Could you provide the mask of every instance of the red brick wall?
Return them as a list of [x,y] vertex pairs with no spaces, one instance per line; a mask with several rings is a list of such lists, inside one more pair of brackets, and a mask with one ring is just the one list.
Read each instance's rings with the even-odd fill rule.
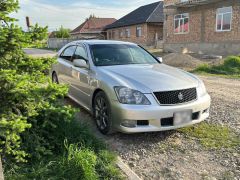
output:
[[[186,43],[210,42],[208,43],[215,42],[236,41],[240,41],[240,0],[229,0],[227,1],[219,1],[219,2],[206,5],[189,8],[171,9],[165,9],[166,20],[164,30],[165,30],[164,34],[164,38],[166,43]],[[216,15],[217,9],[223,7],[227,6],[233,6],[232,26],[232,30],[229,32],[216,32]],[[189,33],[185,34],[174,34],[174,15],[178,14],[181,13],[189,13]],[[178,1],[179,0],[164,0],[165,5],[171,3]]]
[[174,31],[174,15],[171,15],[167,17],[166,30],[167,30],[166,35],[166,42],[176,43],[181,42],[200,42],[201,35],[201,22],[200,24],[201,18],[201,12],[198,11],[196,12],[189,13],[189,32],[185,34],[175,34]]
[[[118,40],[122,41],[126,41],[144,45],[148,46],[149,45],[154,45],[155,41],[155,34],[158,33],[158,37],[160,38],[163,37],[163,29],[162,25],[158,25],[150,24],[145,23],[145,24],[134,25],[125,27],[116,28],[107,30],[107,39]],[[142,35],[141,37],[137,37],[136,33],[136,29],[138,26],[142,27]],[[126,29],[130,29],[130,37],[126,37],[125,31]],[[120,31],[123,31],[123,37],[120,37]],[[114,37],[111,37],[110,35],[113,31],[114,33]]]
[[228,32],[216,32],[216,8],[208,10],[205,12],[206,21],[205,36],[205,42],[213,42],[232,41],[240,41],[240,6],[237,6],[235,2],[235,6],[233,5],[232,25],[231,28],[232,30]]

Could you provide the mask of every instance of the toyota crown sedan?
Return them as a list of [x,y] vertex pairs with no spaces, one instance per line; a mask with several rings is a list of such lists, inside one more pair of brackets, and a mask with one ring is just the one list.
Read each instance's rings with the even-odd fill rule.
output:
[[162,58],[157,58],[140,46],[132,43],[115,41],[95,40],[89,40],[87,41],[75,41],[64,46],[58,53],[58,63],[53,66],[51,71],[52,81],[56,83],[61,83],[69,85],[69,92],[68,96],[73,100],[92,113],[99,131],[104,134],[109,134],[116,131],[127,133],[162,131],[180,128],[198,123],[204,120],[209,116],[210,98],[202,81],[194,75],[179,69],[168,66],[162,63]]

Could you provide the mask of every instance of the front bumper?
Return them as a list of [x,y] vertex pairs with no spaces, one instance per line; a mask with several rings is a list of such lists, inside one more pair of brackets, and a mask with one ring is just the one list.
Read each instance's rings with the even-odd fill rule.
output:
[[[163,131],[170,130],[192,125],[198,123],[205,120],[209,115],[209,109],[211,100],[209,95],[207,94],[203,96],[198,98],[196,101],[185,104],[169,106],[162,106],[157,103],[155,99],[151,94],[146,94],[147,98],[149,99],[152,104],[150,105],[130,105],[122,104],[115,100],[111,101],[113,125],[113,128],[120,132],[127,133],[151,132],[158,131]],[[183,111],[185,110],[192,110],[193,113],[199,113],[197,118],[187,123],[181,124],[176,126],[172,125],[161,125],[161,120],[166,118],[170,119],[173,118],[175,112]],[[130,120],[138,121],[142,120],[147,121],[150,123],[147,125],[138,125],[132,128],[123,126],[122,123],[126,120],[132,121]]]

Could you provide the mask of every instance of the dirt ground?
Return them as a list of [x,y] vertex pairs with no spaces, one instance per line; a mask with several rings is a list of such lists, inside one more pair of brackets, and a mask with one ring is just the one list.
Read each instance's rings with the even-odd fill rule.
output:
[[[188,139],[183,134],[178,131],[132,134],[123,134],[119,133],[108,136],[104,136],[98,133],[93,120],[89,113],[86,112],[73,102],[68,100],[69,103],[82,110],[78,114],[78,119],[83,120],[91,126],[94,133],[108,143],[111,148],[116,151],[131,168],[136,173],[143,179],[184,179],[188,180],[209,179],[240,179],[240,147],[230,151],[226,149],[216,150],[209,150],[202,147],[196,139]],[[207,121],[211,123],[225,125],[235,130],[240,136],[240,80],[228,79],[216,77],[201,76],[206,85],[208,91],[212,98],[211,114]]]
[[168,65],[175,67],[181,68],[185,70],[192,70],[203,64],[216,65],[217,65],[223,62],[223,59],[213,58],[214,59],[209,59],[203,58],[203,55],[195,54],[188,54],[174,53],[170,53],[168,54],[163,54],[163,62]]

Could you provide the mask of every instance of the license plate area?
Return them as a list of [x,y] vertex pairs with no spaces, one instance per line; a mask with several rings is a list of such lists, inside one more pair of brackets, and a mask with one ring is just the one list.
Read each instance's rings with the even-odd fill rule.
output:
[[182,111],[174,113],[173,122],[175,127],[176,126],[186,124],[192,121],[192,110],[184,110],[186,111]]

